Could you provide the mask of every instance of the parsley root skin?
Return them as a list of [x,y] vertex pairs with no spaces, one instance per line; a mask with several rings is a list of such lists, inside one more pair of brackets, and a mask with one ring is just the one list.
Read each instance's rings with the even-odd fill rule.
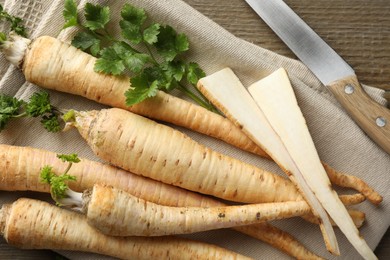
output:
[[204,108],[161,91],[154,97],[132,106],[127,106],[125,94],[129,87],[130,81],[128,77],[121,77],[98,73],[93,70],[96,58],[80,50],[57,39],[47,36],[42,36],[32,41],[25,55],[22,69],[25,75],[26,80],[44,88],[50,89],[82,96],[100,103],[110,106],[124,109],[147,117],[181,126],[222,140],[228,143],[253,152],[265,157],[269,156],[243,134],[240,129],[225,118]]
[[[218,139],[244,150],[269,159],[269,155],[257,145],[229,120],[200,106],[194,104],[161,91],[154,97],[145,100],[141,103],[131,106],[126,106],[125,92],[129,89],[129,78],[97,73],[93,70],[96,58],[80,50],[53,37],[43,36],[36,39],[29,44],[18,35],[14,41],[20,41],[28,48],[22,58],[14,62],[15,67],[21,65],[27,80],[42,87],[85,97],[100,103],[114,107],[121,108],[143,116],[181,126]],[[373,204],[379,204],[383,198],[364,182],[360,180],[356,183],[357,177],[338,173],[327,164],[326,169],[332,182],[342,187],[353,188],[365,195]]]
[[177,130],[124,110],[116,108],[76,113],[75,126],[97,156],[104,160],[125,170],[157,180],[165,183],[232,201],[253,203],[302,200],[301,195],[290,181],[282,177],[216,152],[196,142]]
[[294,217],[309,213],[310,209],[305,201],[255,204],[236,206],[210,207],[175,207],[163,206],[137,198],[123,191],[108,186],[95,185],[91,192],[84,193],[86,199],[83,202],[88,222],[107,235],[120,236],[161,236],[193,233],[202,231],[254,224],[266,221]]
[[[85,159],[81,159],[79,163],[73,164],[68,173],[76,177],[76,181],[72,181],[68,183],[69,187],[74,190],[80,192],[92,188],[95,183],[110,185],[119,189],[126,191],[135,196],[158,204],[169,206],[179,206],[208,207],[223,206],[224,204],[216,200],[169,185],[136,175],[130,173],[112,166],[92,161]],[[40,149],[28,147],[22,147],[0,144],[0,190],[14,191],[16,190],[25,191],[25,190],[49,193],[50,189],[49,185],[45,184],[40,181],[40,172],[43,165],[51,165],[53,172],[63,172],[67,166],[57,158],[56,153]],[[246,234],[262,241],[264,241],[295,258],[302,259],[320,259],[308,250],[292,236],[266,222],[259,224],[234,228],[235,230]],[[365,221],[360,218],[360,222]]]
[[150,238],[140,237],[136,237],[120,238],[104,235],[89,225],[84,217],[80,214],[59,208],[42,201],[27,199],[20,199],[10,205],[4,205],[0,211],[0,232],[8,243],[17,247],[28,249],[42,249],[71,250],[98,253],[123,259],[156,259],[160,258],[183,259],[250,259],[246,257],[216,246],[199,242],[179,238],[167,237]]
[[[73,190],[79,192],[92,188],[97,183],[109,185],[125,191],[129,192],[133,195],[155,203],[174,206],[196,203],[197,206],[206,206],[215,201],[210,198],[169,185],[127,172],[118,168],[105,164],[85,159],[81,159],[79,163],[74,163],[67,174],[74,176],[78,180],[69,182],[69,187]],[[11,191],[32,191],[50,193],[50,186],[41,182],[40,173],[43,166],[48,165],[56,172],[64,172],[68,165],[57,158],[56,153],[40,149],[28,147],[22,147],[0,144],[0,190]]]

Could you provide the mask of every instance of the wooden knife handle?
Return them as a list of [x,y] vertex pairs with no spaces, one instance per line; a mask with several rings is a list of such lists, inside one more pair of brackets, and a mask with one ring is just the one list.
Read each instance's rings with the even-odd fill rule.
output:
[[345,109],[351,117],[366,133],[373,140],[388,153],[390,154],[390,110],[371,99],[363,89],[360,84],[356,76],[351,76],[332,83],[328,86],[331,91],[339,102]]

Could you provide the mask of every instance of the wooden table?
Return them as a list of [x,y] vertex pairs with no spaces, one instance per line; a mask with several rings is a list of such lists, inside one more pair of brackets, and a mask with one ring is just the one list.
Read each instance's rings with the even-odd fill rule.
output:
[[[353,67],[362,83],[390,91],[390,5],[388,0],[351,0],[347,1],[341,0],[320,0],[316,1],[306,0],[285,0],[325,41],[326,41]],[[247,5],[243,0],[184,0],[190,5],[238,37],[291,58],[295,57],[288,49]],[[25,251],[13,248],[5,244],[4,240],[0,240],[0,259],[54,259],[57,255],[51,251],[41,250],[31,250]],[[390,231],[388,230],[375,252],[380,259],[387,259],[390,255]]]

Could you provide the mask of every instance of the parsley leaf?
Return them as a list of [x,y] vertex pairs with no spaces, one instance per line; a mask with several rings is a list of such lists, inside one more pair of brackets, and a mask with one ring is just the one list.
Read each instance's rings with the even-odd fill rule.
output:
[[40,172],[40,178],[41,182],[46,183],[50,183],[50,181],[55,175],[54,170],[53,172],[53,167],[47,165],[43,167]]
[[125,4],[122,9],[121,12],[121,16],[123,19],[124,20],[132,24],[136,25],[140,27],[145,21],[147,17],[146,14],[145,10],[141,8],[138,8],[129,4]]
[[33,94],[30,98],[29,102],[26,107],[26,110],[27,114],[33,117],[36,117],[44,115],[46,113],[51,113],[52,111],[52,107],[50,103],[49,93],[43,91],[41,92],[37,92]]
[[89,51],[93,56],[97,57],[100,51],[101,40],[97,38],[94,34],[90,32],[83,31],[81,32],[80,32],[73,38],[72,43],[73,46],[80,49],[84,51]]
[[100,29],[104,29],[106,25],[110,20],[110,11],[109,7],[105,7],[98,5],[94,5],[88,2],[85,6],[85,15],[86,21],[84,25],[84,26],[93,31]]
[[126,39],[135,44],[140,44],[143,40],[143,36],[141,31],[141,27],[145,21],[147,17],[145,12],[146,11],[140,8],[137,8],[129,4],[125,4],[122,9],[121,11],[121,15],[122,19],[120,22],[120,26],[122,30],[122,36]]
[[0,114],[16,115],[18,114],[18,112],[23,104],[24,104],[24,101],[16,99],[16,98],[2,94],[0,96]]
[[160,32],[158,35],[158,40],[155,45],[159,53],[163,56],[166,61],[172,61],[179,54],[189,49],[189,44],[187,36],[183,34],[177,34],[175,30],[170,26],[166,25],[168,26],[160,27]]
[[74,154],[68,154],[70,155],[64,154],[58,154],[57,157],[58,158],[62,160],[64,162],[69,162],[76,163],[80,162],[80,159],[79,159],[77,154],[73,153]]
[[4,20],[9,22],[11,25],[11,31],[13,31],[19,35],[26,37],[26,29],[22,24],[22,19],[18,17],[10,15],[10,14],[5,11],[1,5],[0,6],[0,21]]
[[74,26],[78,25],[77,9],[77,5],[75,0],[65,0],[64,7],[63,16],[65,20],[65,25],[64,23],[63,29]]
[[195,63],[191,62],[193,63],[189,63],[187,67],[187,81],[190,83],[196,85],[200,78],[201,78],[206,76],[205,72],[200,68],[199,64]]
[[4,43],[7,39],[7,37],[5,33],[1,32],[0,33],[0,45]]
[[132,53],[134,54],[126,55],[124,58],[124,63],[129,70],[136,73],[140,72],[144,67],[151,59],[149,55],[140,53]]
[[125,93],[126,99],[126,104],[130,106],[141,102],[146,99],[157,95],[159,86],[157,85],[159,84],[158,80],[154,80],[153,82],[149,84],[146,74],[142,74],[142,75],[135,77],[131,79],[131,84],[133,88],[128,89]]
[[[67,184],[65,183],[68,181],[76,181],[76,177],[72,175],[66,174],[58,175],[58,176],[54,173],[50,174],[52,175],[48,175],[49,181],[48,183],[51,185],[51,194],[52,196],[56,201],[60,199],[68,197],[67,192],[69,188]],[[46,182],[48,180],[44,179],[42,179]],[[61,202],[57,204],[61,205]]]
[[119,75],[124,72],[125,68],[125,66],[121,56],[119,55],[118,51],[120,51],[118,47],[117,49],[115,45],[103,49],[100,53],[101,57],[97,60],[94,66],[94,70],[97,72],[102,72],[107,74],[118,75]]
[[57,132],[61,130],[59,116],[63,113],[50,104],[50,100],[48,92],[41,91],[33,94],[28,102],[21,100],[5,95],[0,95],[0,131],[3,130],[8,121],[13,118],[26,117],[41,117],[41,122],[46,129],[50,132]]
[[53,113],[49,115],[46,115],[42,116],[41,122],[46,130],[50,132],[59,132],[61,129],[60,123],[58,117]]
[[186,69],[186,67],[184,63],[180,61],[171,61],[173,62],[169,62],[162,64],[162,67],[164,71],[168,78],[172,78],[177,81],[181,81],[185,73]]
[[143,37],[144,41],[151,45],[155,44],[158,40],[158,38],[157,37],[160,32],[160,27],[161,25],[157,23],[154,23],[143,31]]
[[[117,39],[111,36],[106,27],[110,20],[110,11],[108,7],[86,3],[84,15],[87,22],[80,24],[84,31],[76,35],[72,41],[72,45],[97,57],[94,67],[96,72],[114,75],[121,75],[130,74],[131,88],[125,93],[127,105],[133,105],[157,94],[159,90],[166,91],[177,89],[205,108],[216,111],[203,95],[195,88],[195,93],[181,83],[186,80],[194,86],[200,77],[204,77],[204,73],[196,63],[187,64],[178,56],[189,49],[189,40],[185,34],[176,32],[173,27],[153,22],[146,24],[148,17],[145,10],[126,3],[121,9],[119,25],[121,31],[122,39]],[[132,46],[143,44],[139,49]],[[66,11],[71,8],[65,7]]]
[[95,65],[95,71],[100,72],[116,75],[120,75],[127,68],[132,71],[137,73],[141,71],[145,65],[147,63],[151,60],[150,56],[146,54],[140,53],[135,52],[127,43],[123,42],[117,42],[111,46],[103,49],[100,53],[101,57],[97,61]]
[[16,98],[1,94],[0,97],[0,131],[3,130],[10,119],[18,115],[21,108],[24,103],[24,101],[20,101],[16,99]]
[[127,21],[123,20],[120,21],[120,26],[122,30],[122,36],[126,39],[130,41],[131,43],[138,44],[142,42],[143,38],[142,39],[142,34],[139,26]]

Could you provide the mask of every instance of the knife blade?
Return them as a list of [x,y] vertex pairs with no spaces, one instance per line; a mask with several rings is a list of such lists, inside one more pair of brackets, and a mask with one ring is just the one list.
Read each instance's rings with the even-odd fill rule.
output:
[[355,74],[354,70],[322,39],[282,0],[245,0],[249,5],[279,37],[330,91],[350,116],[361,128],[364,132],[384,150],[390,154],[390,110],[371,99],[363,89]]

